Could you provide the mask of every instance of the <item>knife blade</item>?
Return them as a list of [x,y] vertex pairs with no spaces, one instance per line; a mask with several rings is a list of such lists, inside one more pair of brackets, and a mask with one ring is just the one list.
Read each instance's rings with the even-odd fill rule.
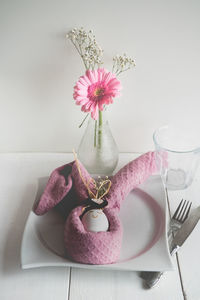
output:
[[[176,253],[186,240],[192,232],[195,227],[200,219],[200,206],[193,210],[193,211],[189,217],[180,228],[172,241],[170,249],[170,254],[172,255]],[[158,283],[164,272],[149,272],[148,276],[145,279],[145,285],[147,288],[151,288],[155,286]]]

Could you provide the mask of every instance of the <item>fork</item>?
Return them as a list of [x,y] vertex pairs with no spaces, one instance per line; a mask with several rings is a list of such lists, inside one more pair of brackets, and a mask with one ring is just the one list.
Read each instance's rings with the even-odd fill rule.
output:
[[[192,202],[187,201],[182,199],[177,208],[175,212],[170,221],[168,233],[168,238],[169,240],[171,236],[175,237],[174,236],[188,217],[189,213],[191,208]],[[170,245],[170,240],[169,243]]]
[[[187,219],[191,208],[192,202],[187,201],[182,199],[177,208],[175,212],[170,221],[168,235],[168,240],[170,246],[171,244],[171,240],[175,235],[185,221]],[[160,279],[164,272],[144,271],[140,273],[140,277],[145,280],[145,286],[148,288],[152,288]],[[174,251],[173,255],[175,253]],[[170,252],[172,255],[171,251]]]

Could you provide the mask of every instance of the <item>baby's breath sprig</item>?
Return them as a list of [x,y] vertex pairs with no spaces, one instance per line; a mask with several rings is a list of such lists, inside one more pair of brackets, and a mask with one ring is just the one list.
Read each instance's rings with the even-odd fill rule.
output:
[[113,65],[112,72],[118,75],[123,72],[126,71],[135,66],[135,63],[133,59],[129,57],[128,58],[126,54],[122,55],[117,55],[113,57]]
[[95,68],[99,68],[101,64],[103,64],[102,60],[103,52],[103,51],[99,45],[97,44],[96,39],[91,30],[87,32],[82,28],[79,29],[75,28],[69,32],[66,36],[72,42],[82,59],[85,67],[87,69],[85,70],[90,69],[94,70]]

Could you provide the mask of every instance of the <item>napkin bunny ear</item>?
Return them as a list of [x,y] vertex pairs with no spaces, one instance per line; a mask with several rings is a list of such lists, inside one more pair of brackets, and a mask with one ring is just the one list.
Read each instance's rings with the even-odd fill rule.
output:
[[130,162],[119,170],[111,179],[112,183],[110,190],[106,198],[109,204],[108,208],[119,210],[122,202],[130,192],[133,189],[137,187],[142,183],[150,176],[157,172],[156,157],[156,152],[147,152],[136,159]]
[[[88,192],[80,176],[80,174],[75,161],[60,167],[54,170],[51,174],[44,191],[39,201],[32,210],[38,215],[42,215],[44,214],[57,205],[60,204],[62,200],[64,210],[69,206],[77,205],[87,198],[88,198]],[[87,182],[91,180],[91,176],[79,161],[79,165],[81,172],[82,176],[85,180]],[[73,203],[69,203],[70,201],[66,198],[69,193],[69,198],[73,198]],[[68,202],[64,204],[63,202]]]
[[68,164],[60,167],[54,170],[51,174],[44,191],[40,199],[38,204],[33,208],[34,212],[38,215],[42,215],[44,214],[51,209],[61,201],[67,194],[71,189],[72,187],[72,179],[71,175],[72,167],[73,162]]
[[[73,162],[55,169],[52,173],[38,204],[33,209],[37,215],[42,215],[54,207],[64,199],[70,191],[72,191],[74,204],[79,204],[88,197],[88,190],[84,184],[79,172],[81,169],[81,173],[86,182],[91,182],[91,176],[79,161],[80,170],[79,171],[76,163],[74,160]],[[155,156],[155,152],[147,152],[129,163],[121,169],[111,178],[112,184],[109,193],[104,197],[108,202],[108,208],[119,210],[122,202],[124,200],[131,190],[135,188],[146,180],[151,175],[157,171]],[[68,199],[66,199],[67,204],[69,204]]]

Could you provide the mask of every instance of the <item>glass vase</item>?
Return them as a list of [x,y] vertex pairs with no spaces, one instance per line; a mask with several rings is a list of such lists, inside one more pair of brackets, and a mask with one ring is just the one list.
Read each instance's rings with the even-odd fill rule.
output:
[[99,111],[99,115],[98,120],[93,120],[91,117],[90,119],[81,141],[77,152],[79,160],[80,160],[90,174],[97,175],[103,175],[108,176],[112,174],[117,165],[118,161],[118,157],[119,155],[117,146],[111,132],[107,118],[106,112]]

